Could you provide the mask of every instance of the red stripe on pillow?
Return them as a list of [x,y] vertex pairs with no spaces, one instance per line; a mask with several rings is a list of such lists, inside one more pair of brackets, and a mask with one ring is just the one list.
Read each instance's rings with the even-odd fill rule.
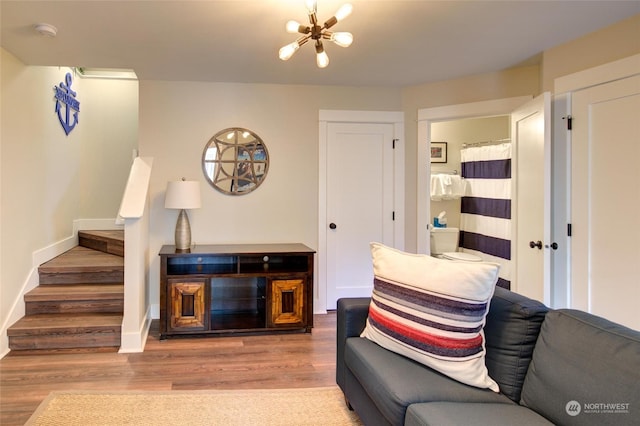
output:
[[432,334],[426,332],[397,322],[385,316],[384,312],[380,311],[372,304],[370,307],[369,314],[374,320],[397,333],[408,337],[413,340],[426,344],[451,349],[464,349],[477,347],[483,343],[481,335],[468,339],[458,339],[445,337]]

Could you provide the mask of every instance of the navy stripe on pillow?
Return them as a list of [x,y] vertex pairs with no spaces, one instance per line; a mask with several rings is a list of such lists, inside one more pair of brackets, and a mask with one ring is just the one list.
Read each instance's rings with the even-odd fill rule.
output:
[[487,303],[466,303],[462,301],[453,300],[420,291],[413,290],[409,288],[397,285],[374,277],[374,291],[380,294],[384,294],[387,298],[391,299],[395,298],[404,300],[405,302],[410,301],[415,305],[429,306],[432,310],[437,310],[440,315],[450,314],[452,318],[460,316],[463,321],[476,321],[481,319],[486,312]]
[[507,219],[511,218],[511,199],[500,199],[471,197],[461,197],[461,213],[472,214]]
[[464,231],[460,231],[460,242],[459,246],[468,249],[477,251],[505,259],[510,260],[511,258],[511,241],[485,235]]
[[[380,310],[385,311],[418,324],[429,327],[445,331],[464,333],[478,333],[484,326],[480,325],[473,327],[461,327],[450,325],[440,322],[433,321],[410,314],[405,310],[398,309],[386,304],[381,300],[375,297],[370,301],[375,304]],[[378,295],[376,291],[373,295],[384,297],[384,295]]]
[[501,159],[497,160],[463,162],[461,166],[462,170],[462,177],[469,179],[504,179],[511,178],[511,159]]

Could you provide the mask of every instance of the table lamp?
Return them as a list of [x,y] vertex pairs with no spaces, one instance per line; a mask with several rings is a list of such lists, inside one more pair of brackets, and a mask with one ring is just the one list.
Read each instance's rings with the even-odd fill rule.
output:
[[168,182],[165,198],[165,208],[172,209],[180,209],[175,230],[175,246],[177,250],[185,250],[191,248],[191,234],[190,225],[186,209],[193,209],[201,207],[200,189],[200,185],[198,181],[188,181],[184,179],[180,181],[172,181]]

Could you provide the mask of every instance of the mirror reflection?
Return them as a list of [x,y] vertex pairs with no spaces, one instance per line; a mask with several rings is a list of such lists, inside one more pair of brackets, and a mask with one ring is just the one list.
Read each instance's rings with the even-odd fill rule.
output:
[[248,193],[256,189],[262,182],[266,176],[269,164],[268,151],[263,141],[252,131],[242,128],[229,128],[219,132],[210,139],[205,147],[202,160],[203,170],[208,182],[216,189],[226,194],[235,195],[240,195]]

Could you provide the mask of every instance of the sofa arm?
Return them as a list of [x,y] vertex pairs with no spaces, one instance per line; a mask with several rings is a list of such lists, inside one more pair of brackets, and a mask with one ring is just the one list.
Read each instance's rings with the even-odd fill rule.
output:
[[337,384],[344,390],[345,376],[346,367],[344,363],[344,356],[346,340],[350,337],[356,337],[360,335],[364,329],[368,315],[370,298],[344,298],[337,301],[337,339],[336,380]]

